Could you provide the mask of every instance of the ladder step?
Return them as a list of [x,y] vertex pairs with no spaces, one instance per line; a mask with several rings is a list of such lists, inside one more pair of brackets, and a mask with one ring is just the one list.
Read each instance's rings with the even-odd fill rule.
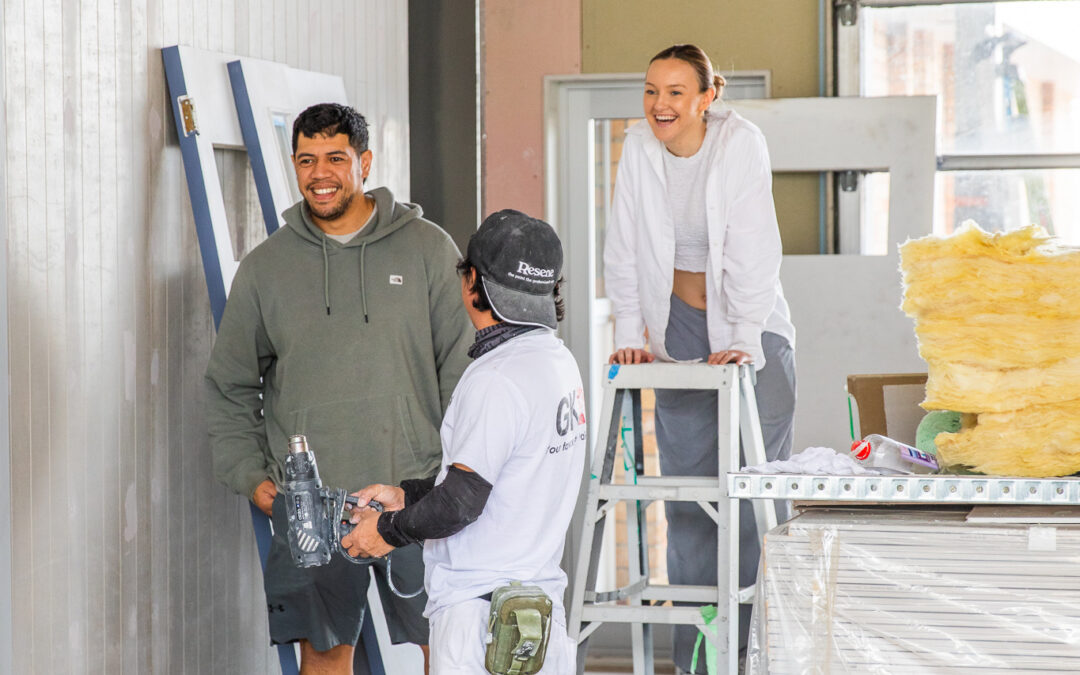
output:
[[[585,591],[585,603],[606,603],[631,598],[639,598],[643,601],[657,603],[670,602],[694,602],[702,604],[716,604],[718,597],[718,589],[714,586],[646,584],[646,580],[640,578],[637,582],[613,591],[601,592]],[[742,605],[752,603],[755,591],[755,584],[739,589],[738,600]]]
[[740,588],[738,596],[738,600],[739,604],[753,604],[756,591],[756,584],[752,584],[749,586]]
[[637,484],[602,484],[596,487],[596,493],[601,500],[641,500],[664,501],[704,501],[717,502],[727,497],[727,486],[717,477],[708,477],[666,476],[662,477],[640,476]]
[[613,602],[624,599],[639,596],[648,586],[648,579],[643,577],[633,583],[613,591],[601,592],[585,591],[585,602],[594,603],[600,603]]
[[[602,606],[591,606],[587,605],[582,608],[582,621],[589,621],[619,623],[673,624],[690,625],[705,625],[699,608],[695,607],[643,606],[606,605]],[[715,620],[722,625],[726,623],[725,612],[720,612]]]
[[[647,580],[643,578],[627,586],[611,591],[601,592],[585,591],[585,603],[608,603],[630,598],[639,598],[643,601],[657,603],[670,602],[695,602],[704,605],[717,603],[719,590],[714,586],[647,584]],[[738,601],[742,604],[752,603],[755,591],[755,584],[739,589]]]
[[699,363],[691,364],[657,363],[653,364],[625,366],[605,366],[604,386],[617,389],[723,389],[731,387],[738,379],[738,366],[733,365],[715,366],[707,366]]
[[642,590],[641,596],[642,600],[662,602],[666,601],[683,602],[695,602],[716,605],[718,598],[718,589],[714,586],[674,585],[651,585]]

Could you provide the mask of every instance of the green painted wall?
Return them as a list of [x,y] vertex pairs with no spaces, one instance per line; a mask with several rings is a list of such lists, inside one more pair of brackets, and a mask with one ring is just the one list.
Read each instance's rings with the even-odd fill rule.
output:
[[[643,72],[652,56],[672,43],[697,43],[707,52],[719,72],[735,70],[771,70],[773,98],[818,96],[818,21],[819,3],[815,0],[675,0],[667,2],[636,0],[582,0],[582,73]],[[819,246],[819,176],[785,174],[774,177],[774,193],[785,253],[817,253]]]

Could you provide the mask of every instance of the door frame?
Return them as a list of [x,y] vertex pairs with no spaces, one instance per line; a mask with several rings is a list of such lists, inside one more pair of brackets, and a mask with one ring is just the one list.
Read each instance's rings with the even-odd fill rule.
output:
[[[0,295],[0,379],[0,445],[0,487],[8,497],[8,507],[4,516],[0,517],[0,672],[12,672],[13,664],[12,564],[12,543],[11,518],[15,510],[10,502],[11,488],[10,417],[9,395],[10,387],[8,329],[8,269],[7,244],[8,238],[6,176],[6,163],[0,160],[0,281],[3,291]],[[0,148],[6,149],[6,106],[0,105]],[[4,92],[5,82],[4,50],[0,50],[0,92]],[[0,11],[0,35],[4,35],[4,15]]]

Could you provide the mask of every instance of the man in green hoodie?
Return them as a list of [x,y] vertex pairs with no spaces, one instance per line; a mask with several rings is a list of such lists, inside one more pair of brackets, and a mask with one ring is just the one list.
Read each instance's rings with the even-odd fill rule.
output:
[[[453,390],[467,363],[473,328],[462,307],[455,265],[460,255],[449,235],[422,217],[420,207],[396,202],[388,189],[362,190],[372,162],[365,119],[351,107],[323,103],[301,112],[293,126],[293,160],[302,200],[283,213],[286,224],[244,258],[233,283],[206,374],[207,414],[216,477],[273,518],[275,532],[264,578],[272,644],[300,642],[303,672],[349,672],[366,605],[368,566],[353,565],[336,554],[328,566],[296,568],[289,553],[285,508],[279,493],[290,434],[305,434],[318,459],[323,482],[351,490],[374,483],[397,484],[406,479],[433,477],[440,469],[439,427]],[[428,625],[422,614],[427,597],[401,600],[386,590],[384,561],[374,565],[392,640],[427,645]],[[415,545],[393,554],[395,586],[408,591],[423,585],[422,551]]]

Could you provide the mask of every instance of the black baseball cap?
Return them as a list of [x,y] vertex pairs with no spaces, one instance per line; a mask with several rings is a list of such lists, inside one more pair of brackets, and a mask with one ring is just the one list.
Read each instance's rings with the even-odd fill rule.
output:
[[468,258],[481,275],[483,285],[496,316],[507,323],[544,326],[553,329],[557,327],[556,309],[553,291],[560,276],[563,259],[562,245],[553,228],[547,223],[515,210],[505,209],[489,215],[469,241],[467,249]]

